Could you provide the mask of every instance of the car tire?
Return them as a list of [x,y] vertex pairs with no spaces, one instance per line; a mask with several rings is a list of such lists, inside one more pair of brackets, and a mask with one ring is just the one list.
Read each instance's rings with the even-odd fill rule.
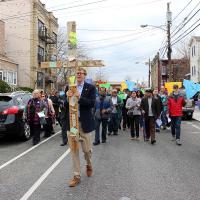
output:
[[187,115],[187,120],[192,120],[193,116],[193,114],[189,115]]
[[27,122],[23,122],[22,124],[21,133],[20,137],[22,141],[27,141],[31,138],[30,127]]

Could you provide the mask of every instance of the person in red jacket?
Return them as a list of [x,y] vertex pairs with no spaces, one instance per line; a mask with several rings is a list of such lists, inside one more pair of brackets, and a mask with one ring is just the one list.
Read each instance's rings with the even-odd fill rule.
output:
[[176,139],[176,144],[179,145],[181,145],[180,137],[181,129],[181,124],[182,112],[182,108],[185,104],[185,100],[183,95],[179,93],[178,85],[174,85],[173,87],[173,91],[171,95],[169,96],[168,103],[169,115],[171,119],[171,129],[172,135],[174,142]]

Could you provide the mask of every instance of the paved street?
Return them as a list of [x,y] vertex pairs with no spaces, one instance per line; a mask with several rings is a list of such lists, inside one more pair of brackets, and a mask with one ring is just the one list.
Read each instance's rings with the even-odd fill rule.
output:
[[5,163],[31,148],[31,141],[23,143],[17,141],[1,140],[0,145],[0,200],[22,200],[26,199],[35,200],[49,200],[53,199],[66,200],[118,200],[122,199],[141,200],[200,200],[200,172],[199,168],[200,164],[200,123],[196,121],[184,121],[182,127],[183,145],[180,147],[175,145],[171,140],[169,130],[163,131],[157,135],[157,143],[154,147],[142,141],[138,142],[129,140],[129,136],[128,132],[120,132],[120,136],[109,136],[107,144],[102,144],[93,148],[93,154],[94,176],[91,178],[87,178],[83,170],[81,184],[75,188],[68,188],[68,182],[71,177],[71,159],[70,154],[66,153],[67,147],[60,147],[61,138],[59,133],[23,155],[14,161],[1,168]]

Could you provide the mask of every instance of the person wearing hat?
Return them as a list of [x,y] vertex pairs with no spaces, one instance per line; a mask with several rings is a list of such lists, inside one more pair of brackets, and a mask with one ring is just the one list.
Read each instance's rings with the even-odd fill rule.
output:
[[108,125],[108,133],[109,131],[108,135],[112,135],[111,134],[113,131],[113,135],[117,135],[118,133],[119,124],[121,115],[122,113],[123,101],[119,98],[117,94],[118,94],[118,93],[117,89],[113,89],[112,92],[110,99],[111,101],[112,113],[111,111],[110,119]]
[[172,140],[175,141],[176,139],[176,144],[179,145],[181,145],[180,137],[181,129],[182,110],[182,107],[184,107],[185,103],[184,95],[179,92],[178,84],[173,86],[173,91],[170,95],[168,101],[169,117],[170,115],[171,120],[171,124]]
[[153,95],[153,91],[150,89],[149,89],[145,91],[145,96],[142,100],[141,103],[141,107],[143,114],[144,112],[145,126],[146,136],[145,140],[148,141],[151,137],[151,143],[152,145],[156,143],[155,134],[155,125],[156,119],[160,116],[161,110],[156,98]]

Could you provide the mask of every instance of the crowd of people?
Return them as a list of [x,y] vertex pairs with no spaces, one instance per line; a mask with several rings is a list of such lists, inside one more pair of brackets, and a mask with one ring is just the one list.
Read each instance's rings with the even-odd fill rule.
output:
[[[110,91],[105,88],[97,88],[93,85],[85,82],[85,78],[87,74],[86,70],[82,68],[79,68],[76,75],[77,85],[77,92],[75,93],[67,86],[64,91],[59,93],[55,90],[48,96],[44,91],[36,90],[33,91],[33,98],[28,101],[26,112],[27,120],[30,126],[31,134],[33,137],[33,145],[39,144],[41,130],[43,129],[44,133],[44,137],[50,137],[54,132],[53,124],[60,124],[62,132],[62,142],[61,146],[67,145],[69,137],[70,129],[69,98],[75,95],[78,99],[78,103],[79,133],[80,141],[86,162],[86,173],[88,177],[92,176],[93,172],[91,157],[92,157],[91,134],[95,130],[95,135],[93,145],[95,146],[101,143],[106,143],[107,137],[116,136],[119,134],[119,129],[130,132],[130,139],[137,141],[141,140],[142,136],[146,142],[150,141],[153,146],[156,142],[156,132],[160,132],[160,129],[165,129],[171,126],[172,139],[176,142],[177,145],[181,145],[180,135],[181,131],[181,127],[182,107],[184,106],[185,102],[184,96],[179,92],[178,85],[174,85],[172,94],[168,94],[165,87],[161,87],[160,91],[148,89],[144,93],[138,89],[134,89],[130,92],[127,88],[123,92],[114,88]],[[70,187],[75,187],[80,181],[80,163],[79,152],[71,151],[73,165],[74,175],[69,184]]]
[[121,124],[124,132],[128,128],[130,131],[130,139],[138,141],[140,140],[140,133],[141,131],[145,142],[146,141],[151,141],[151,145],[156,143],[155,133],[160,131],[161,127],[164,131],[166,128],[171,126],[172,135],[172,139],[175,140],[177,145],[181,145],[180,136],[180,129],[182,113],[182,108],[185,104],[184,96],[179,92],[178,85],[174,85],[172,94],[168,94],[164,86],[159,91],[156,89],[153,90],[149,89],[145,91],[144,95],[141,90],[137,89],[130,91],[128,89],[124,90],[125,98],[121,99],[117,96],[118,92],[116,89],[113,89],[111,93],[108,93],[105,88],[100,88],[99,93],[96,100],[95,109],[95,140],[93,144],[96,145],[100,144],[100,124],[102,124],[102,143],[106,143],[106,135],[117,135],[120,128],[121,130]]

